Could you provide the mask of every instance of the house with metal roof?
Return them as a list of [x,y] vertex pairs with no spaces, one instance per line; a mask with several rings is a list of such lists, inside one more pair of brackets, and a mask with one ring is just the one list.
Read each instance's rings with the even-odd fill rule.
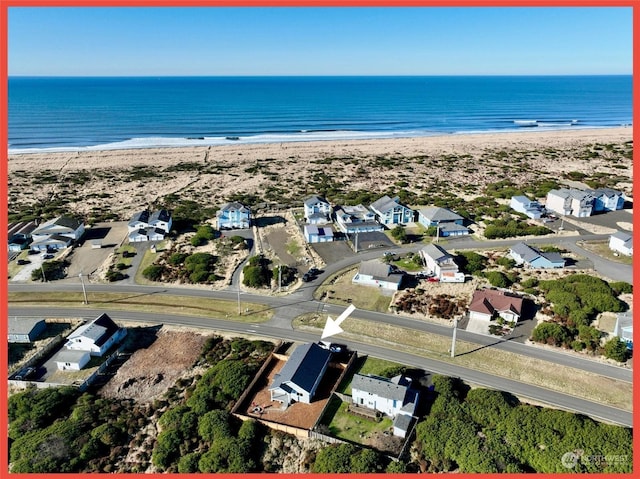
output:
[[20,318],[8,316],[8,343],[30,343],[37,339],[46,329],[46,323],[44,319],[36,318]]
[[163,230],[167,234],[171,231],[172,223],[172,216],[168,211],[164,209],[160,209],[152,213],[149,219],[149,226],[157,230]]
[[149,241],[162,241],[167,234],[171,231],[172,223],[172,218],[170,213],[163,208],[152,213],[147,210],[140,211],[134,214],[128,224],[128,238],[130,243]]
[[470,319],[480,319],[489,321],[497,315],[510,322],[519,320],[522,314],[523,302],[523,298],[515,294],[497,290],[489,289],[482,289],[474,292],[469,308],[469,315]]
[[43,251],[49,249],[61,249],[70,246],[74,240],[76,241],[81,238],[85,230],[85,224],[81,221],[73,218],[61,216],[44,223],[35,228],[31,233],[33,240],[31,249]]
[[393,418],[394,435],[405,437],[413,422],[419,396],[419,392],[411,387],[411,379],[400,375],[390,379],[371,375],[354,374],[351,385],[352,391],[352,403],[357,406],[375,410]]
[[418,222],[427,228],[434,227],[438,227],[438,236],[446,237],[451,236],[460,236],[470,234],[470,230],[464,225],[464,218],[451,210],[444,208],[434,206],[418,209]]
[[390,266],[377,259],[373,260],[365,261],[361,262],[358,272],[353,276],[352,283],[368,286],[372,286],[385,289],[394,290],[398,291],[404,275],[400,273],[393,273]]
[[534,247],[523,242],[519,242],[510,248],[509,255],[515,260],[517,264],[523,264],[531,268],[549,269],[558,268],[563,268],[565,265],[565,260],[560,253],[554,252],[543,252]]
[[69,335],[65,344],[65,348],[78,351],[87,351],[93,356],[101,356],[115,344],[121,341],[127,334],[125,328],[120,328],[107,314],[103,313],[102,315],[90,322],[78,328]]
[[8,251],[20,251],[29,247],[32,241],[32,233],[36,226],[35,221],[27,221],[23,222],[13,223],[8,226]]
[[271,400],[280,402],[288,406],[293,402],[308,403],[312,402],[321,381],[328,367],[331,356],[331,352],[315,343],[306,343],[296,348],[280,371],[275,375],[269,389],[271,396]]
[[377,216],[378,222],[386,226],[410,223],[414,221],[414,214],[413,210],[401,204],[400,205],[399,197],[390,198],[389,196],[385,195],[371,204],[370,208]]
[[553,189],[548,192],[546,198],[546,209],[561,215],[571,215],[577,217],[590,217],[593,211],[595,199],[593,195],[593,191],[586,191],[574,189],[561,188],[559,189]]
[[251,221],[251,213],[249,208],[238,202],[230,202],[223,205],[216,213],[217,226],[219,230],[226,229],[245,229],[250,227]]
[[62,349],[52,357],[52,361],[54,361],[58,370],[80,371],[90,360],[91,356],[88,351],[78,350]]
[[620,191],[609,188],[600,188],[593,190],[592,194],[594,198],[593,210],[594,212],[607,211],[613,211],[623,209],[624,203],[624,194]]
[[632,234],[622,231],[618,231],[610,236],[609,241],[609,248],[613,251],[628,256],[633,256],[633,245]]

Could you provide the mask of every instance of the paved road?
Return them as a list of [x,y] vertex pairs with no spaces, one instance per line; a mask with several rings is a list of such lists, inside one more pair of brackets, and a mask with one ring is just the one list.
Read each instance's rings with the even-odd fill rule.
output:
[[[379,347],[350,341],[350,346],[361,354],[371,355],[435,373],[459,378],[471,384],[507,391],[522,398],[527,398],[566,410],[577,412],[608,422],[632,427],[632,414],[624,410],[599,404],[543,388],[504,378],[439,361]],[[141,321],[153,324],[174,324],[234,332],[295,341],[309,342],[318,341],[318,335],[300,331],[286,330],[265,324],[254,324],[236,323],[213,319],[138,312],[110,312],[109,316],[118,321]],[[19,308],[11,307],[9,315],[29,316],[56,315],[63,317],[78,316],[80,310],[72,308],[62,308],[54,310],[45,308]],[[101,314],[103,310],[82,309],[81,314],[89,319]]]
[[[632,378],[632,371],[626,368],[570,354],[529,345],[462,330],[458,330],[457,337],[462,340],[477,344],[481,347],[489,347],[551,362],[619,380],[630,382]],[[286,297],[277,297],[263,296],[246,293],[240,295],[241,302],[248,302],[262,304],[269,309],[273,309],[274,315],[267,325],[284,331],[292,331],[291,320],[304,313],[323,311],[336,318],[346,307],[317,301],[308,298],[308,291],[297,291]],[[103,285],[87,285],[87,295],[91,303],[91,292],[125,292],[151,295],[160,293],[165,294],[214,298],[232,301],[237,301],[238,295],[236,290],[215,291],[196,289],[145,286]],[[452,328],[394,314],[389,314],[362,310],[358,310],[353,316],[359,318],[450,337],[452,333]],[[42,285],[10,285],[10,291],[69,291],[80,292],[80,285],[55,283],[49,283]],[[9,304],[9,311],[13,315],[12,311],[18,311],[18,306]]]

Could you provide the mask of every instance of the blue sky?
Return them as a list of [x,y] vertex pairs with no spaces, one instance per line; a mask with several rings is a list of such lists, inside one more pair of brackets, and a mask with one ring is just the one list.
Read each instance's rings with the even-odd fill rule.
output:
[[98,8],[11,7],[9,11],[8,53],[9,75],[59,75],[63,76],[122,75],[414,75],[632,74],[632,9],[628,7],[460,8],[425,7],[421,8]]

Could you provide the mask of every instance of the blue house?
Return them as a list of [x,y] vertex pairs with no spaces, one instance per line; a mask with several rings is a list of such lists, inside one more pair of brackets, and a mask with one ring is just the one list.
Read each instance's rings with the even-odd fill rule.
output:
[[537,200],[531,200],[527,196],[520,195],[518,196],[512,196],[510,203],[510,207],[516,211],[525,215],[532,219],[538,219],[543,215],[544,209]]
[[309,224],[304,226],[304,237],[308,243],[313,243],[330,242],[334,240],[334,233],[333,228],[329,225],[319,225]]
[[613,211],[622,209],[624,205],[624,195],[619,191],[608,188],[600,188],[593,191],[592,194],[594,198],[593,209],[594,212],[607,211]]
[[230,202],[222,206],[216,214],[218,229],[242,229],[249,228],[251,223],[250,216],[250,209],[238,202]]
[[399,197],[391,198],[385,195],[370,205],[370,209],[376,214],[380,223],[387,226],[392,225],[405,224],[414,221],[414,217],[413,210],[400,204],[399,201]]
[[559,253],[553,252],[542,252],[533,247],[530,246],[523,242],[519,242],[510,249],[510,256],[515,260],[517,264],[524,264],[531,268],[547,269],[558,268],[563,268],[565,265],[565,261]]

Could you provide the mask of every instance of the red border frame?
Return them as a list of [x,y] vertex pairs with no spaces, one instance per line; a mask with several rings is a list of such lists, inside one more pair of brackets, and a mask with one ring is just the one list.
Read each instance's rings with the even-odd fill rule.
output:
[[[102,6],[117,7],[131,6],[140,7],[224,7],[293,7],[365,7],[407,7],[412,6],[439,7],[547,7],[551,6],[568,7],[633,7],[634,39],[640,20],[640,0],[427,0],[264,0],[239,0],[99,0],[0,0],[0,76],[1,80],[0,87],[0,145],[8,145],[8,56],[7,51],[8,7]],[[7,223],[7,200],[8,150],[3,146],[0,164],[0,192],[2,196],[0,211],[0,223]],[[0,291],[0,318],[8,318],[7,291],[7,281],[3,279],[2,287]],[[636,79],[640,74],[640,49],[633,49],[633,75]],[[635,120],[640,104],[638,82],[633,82],[633,103]],[[7,411],[7,383],[2,381],[2,397],[0,401],[3,411]],[[640,172],[640,154],[634,151],[634,179]],[[639,454],[633,453],[633,471],[640,471],[640,463]],[[8,464],[8,447],[2,447],[0,459],[4,464]],[[6,348],[0,348],[3,367],[8,364],[8,352]],[[198,477],[238,477],[232,474],[199,474]],[[0,275],[7,279],[7,264],[0,260]],[[90,474],[52,474],[47,477],[79,477]],[[5,414],[0,414],[0,424],[6,432],[8,419]],[[634,128],[633,135],[634,144],[638,144],[640,133]],[[460,474],[461,477],[480,477],[488,474]],[[2,321],[2,332],[3,338],[8,326],[6,321]],[[634,453],[640,441],[636,433],[634,437]],[[634,268],[634,282],[638,283],[640,273]],[[634,240],[636,252],[640,241],[639,235],[635,235]],[[595,474],[590,477],[610,477],[618,475],[606,474]],[[635,396],[635,385],[638,375],[634,372],[634,406],[636,405]],[[364,476],[360,474],[346,474],[349,478]],[[499,477],[520,477],[520,475],[506,474]],[[558,477],[575,477],[570,474],[557,474]],[[634,426],[638,423],[637,416],[634,416]],[[638,222],[634,213],[634,225]],[[313,475],[328,477],[337,475]],[[178,474],[172,477],[188,475]],[[4,476],[3,469],[0,475]]]

